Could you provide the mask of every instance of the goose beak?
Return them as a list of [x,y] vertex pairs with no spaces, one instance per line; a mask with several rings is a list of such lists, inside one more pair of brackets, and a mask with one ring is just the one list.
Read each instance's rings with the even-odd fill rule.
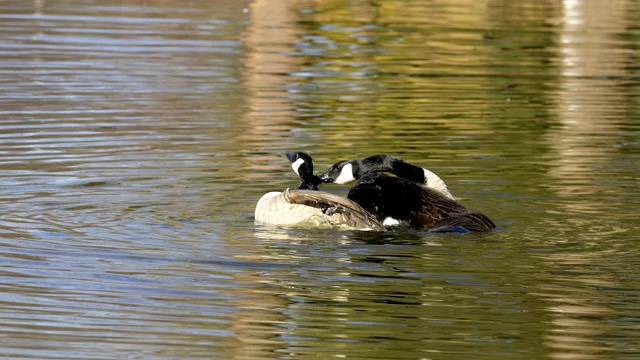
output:
[[285,155],[289,161],[293,163],[296,159],[295,155],[296,154],[287,152],[286,154],[285,152]]
[[333,181],[333,179],[329,176],[327,172],[325,172],[319,176],[320,180],[324,183],[332,183]]

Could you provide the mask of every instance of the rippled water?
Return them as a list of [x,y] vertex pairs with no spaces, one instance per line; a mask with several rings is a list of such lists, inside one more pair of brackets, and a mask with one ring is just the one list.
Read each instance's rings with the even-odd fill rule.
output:
[[[640,357],[639,244],[640,97],[638,3],[633,1],[402,1],[372,2],[348,1],[191,1],[181,5],[162,1],[13,1],[0,2],[0,259],[0,351],[6,358],[140,358],[297,359],[301,358],[410,359],[628,359]],[[379,234],[306,229],[272,229],[253,225],[253,208],[262,193],[298,185],[283,151],[310,151],[319,171],[342,159],[389,152],[439,173],[466,207],[489,215],[501,229],[489,234],[434,234],[412,231]],[[344,195],[348,188],[329,184],[323,189]]]

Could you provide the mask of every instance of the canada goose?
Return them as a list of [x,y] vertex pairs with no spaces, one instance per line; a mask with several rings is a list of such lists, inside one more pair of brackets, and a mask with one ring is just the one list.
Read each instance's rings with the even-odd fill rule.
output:
[[375,215],[378,220],[388,226],[394,225],[402,227],[442,230],[461,227],[469,231],[479,232],[492,230],[497,226],[483,214],[470,212],[458,202],[449,198],[437,190],[423,186],[402,177],[392,176],[382,173],[370,173],[361,177],[357,183],[349,192],[347,198],[357,203],[368,212]]
[[319,178],[313,174],[313,165],[311,156],[305,153],[286,153],[287,158],[291,161],[292,167],[302,180],[298,190],[286,190],[282,192],[269,192],[262,196],[256,205],[255,214],[255,221],[260,224],[282,226],[290,226],[333,227],[347,229],[386,231],[386,229],[375,217],[353,201],[333,194],[317,191],[318,186],[321,182]]
[[360,179],[364,175],[375,172],[389,172],[395,175],[412,181],[438,191],[450,199],[455,199],[449,191],[444,181],[434,173],[426,169],[408,163],[392,155],[381,154],[368,157],[361,160],[346,160],[337,162],[328,170],[320,175],[320,179],[326,183],[331,182],[339,184],[343,184]]

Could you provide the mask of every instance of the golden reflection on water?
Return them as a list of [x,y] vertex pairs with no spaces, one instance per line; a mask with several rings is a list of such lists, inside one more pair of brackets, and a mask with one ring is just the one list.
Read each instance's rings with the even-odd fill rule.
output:
[[[563,126],[547,135],[548,142],[555,154],[549,174],[557,184],[552,189],[562,196],[570,197],[579,194],[589,194],[599,182],[605,183],[609,182],[606,172],[601,171],[602,165],[617,158],[617,148],[610,145],[625,140],[614,136],[620,132],[621,103],[625,103],[626,93],[621,85],[628,73],[625,65],[631,62],[632,53],[620,49],[616,44],[616,34],[624,33],[633,24],[625,20],[628,2],[622,0],[606,2],[595,0],[580,1],[566,0],[562,2],[562,13],[559,37],[560,75],[556,99],[556,111]],[[541,286],[541,291],[548,293],[543,298],[550,303],[548,310],[555,326],[547,336],[547,343],[553,350],[550,357],[560,360],[587,359],[606,359],[607,346],[596,338],[611,331],[612,327],[607,324],[607,319],[618,316],[615,311],[606,305],[611,299],[602,293],[598,288],[619,286],[612,277],[606,277],[599,272],[590,276],[585,270],[599,258],[611,256],[612,252],[587,254],[559,254],[547,256],[544,260],[555,266],[560,265],[576,269],[575,277],[557,277],[553,283]],[[599,214],[603,210],[601,200],[591,201],[585,198],[581,201],[568,201],[561,204],[565,211]]]
[[[284,1],[257,0],[250,3],[247,9],[251,21],[242,35],[246,49],[242,81],[247,93],[245,105],[246,109],[240,120],[240,131],[234,135],[234,142],[241,145],[238,151],[257,155],[247,158],[243,165],[255,175],[270,169],[270,163],[276,161],[277,149],[282,149],[282,142],[288,142],[287,135],[293,126],[292,120],[292,106],[285,96],[284,90],[289,79],[284,75],[295,70],[298,66],[296,58],[288,55],[291,51],[291,44],[295,42],[298,32],[297,28],[288,25],[294,18],[291,4]],[[234,282],[247,285],[236,287],[229,291],[238,310],[234,314],[230,328],[235,334],[235,339],[241,343],[229,350],[228,356],[233,359],[270,358],[285,346],[285,342],[278,340],[286,330],[281,325],[289,321],[282,312],[292,303],[286,299],[287,290],[283,288],[277,293],[262,289],[272,287],[281,287],[268,276],[259,271],[238,273],[234,277]],[[292,236],[285,230],[276,229],[268,230],[264,229],[255,233],[257,240],[266,237],[266,241],[292,241]],[[259,255],[239,255],[234,258],[245,261],[270,263],[276,260],[269,254],[259,252]],[[249,181],[265,181],[257,175]],[[280,158],[285,166],[284,158]]]
[[[618,149],[612,145],[625,139],[615,137],[620,131],[622,125],[619,121],[625,110],[618,104],[625,103],[627,95],[623,85],[628,74],[627,65],[633,61],[631,52],[622,50],[617,45],[617,34],[623,33],[633,24],[625,20],[628,2],[621,0],[606,2],[595,0],[580,1],[564,0],[559,36],[560,76],[556,97],[556,111],[562,126],[548,134],[548,143],[556,155],[553,161],[549,174],[559,186],[553,187],[559,194],[567,196],[592,192],[593,185],[601,181],[606,184],[607,177],[606,172],[601,171],[602,165],[613,160],[617,155]],[[565,203],[568,210],[588,210],[592,204],[587,201]]]
[[614,310],[606,304],[613,300],[610,296],[604,294],[597,290],[604,287],[610,288],[618,286],[613,276],[605,277],[600,271],[590,274],[590,267],[597,258],[605,256],[610,256],[612,252],[603,252],[590,254],[557,254],[544,257],[544,261],[557,268],[566,268],[566,273],[541,282],[538,295],[548,304],[546,310],[551,317],[550,323],[551,327],[546,336],[546,345],[551,348],[550,358],[559,360],[582,359],[586,360],[605,359],[609,350],[605,342],[599,339],[602,335],[607,335],[615,328],[607,321],[618,316]]
[[[246,49],[243,60],[244,70],[242,74],[242,83],[246,92],[243,114],[238,120],[239,126],[233,136],[233,143],[237,144],[238,152],[245,156],[240,157],[243,167],[250,171],[244,174],[245,180],[268,186],[265,191],[282,191],[285,187],[280,188],[272,175],[274,169],[286,168],[288,164],[283,152],[300,150],[294,145],[288,146],[292,141],[291,132],[295,125],[292,119],[293,107],[286,95],[286,86],[290,79],[285,75],[299,67],[298,58],[291,56],[292,46],[299,35],[299,28],[290,25],[295,19],[295,11],[289,2],[282,1],[257,0],[248,4],[247,11],[251,20],[242,35]],[[273,296],[267,292],[255,294],[255,286],[271,282],[257,274],[240,274],[237,280],[241,282],[254,285],[247,288],[248,293],[234,292],[241,296],[237,306],[244,311],[239,312],[234,320],[233,327],[244,346],[233,358],[242,359],[253,354],[269,354],[285,345],[276,340],[282,331],[276,324],[286,321],[277,311],[289,304],[280,296]],[[276,229],[259,229],[254,234],[256,239],[288,242],[294,239],[286,230]],[[274,260],[267,254],[258,255],[240,255],[235,258],[248,261],[269,262]],[[248,206],[256,206],[252,201]],[[290,178],[295,179],[292,171]],[[256,296],[261,299],[256,302]]]
[[[258,0],[250,4],[249,11],[251,22],[242,36],[247,50],[244,59],[243,84],[247,92],[246,103],[246,111],[241,119],[243,131],[236,136],[236,142],[244,144],[248,143],[252,145],[248,150],[259,153],[272,153],[275,143],[280,150],[283,142],[288,142],[287,136],[294,125],[292,121],[293,111],[292,106],[286,95],[286,85],[290,80],[286,75],[299,67],[298,58],[289,55],[300,31],[289,24],[295,19],[293,6],[285,1],[274,1]],[[250,166],[259,166],[258,163],[266,161],[263,156],[252,159]]]

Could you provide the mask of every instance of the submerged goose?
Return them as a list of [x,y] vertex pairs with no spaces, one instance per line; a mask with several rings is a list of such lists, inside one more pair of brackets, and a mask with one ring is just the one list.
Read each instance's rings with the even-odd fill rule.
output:
[[496,227],[494,223],[483,214],[470,212],[460,203],[445,196],[440,192],[431,188],[422,186],[404,178],[389,175],[382,173],[371,173],[361,177],[357,183],[349,192],[347,197],[357,203],[370,213],[375,214],[376,218],[386,226],[395,226],[419,229],[442,230],[461,228],[475,232],[490,231]]
[[291,162],[292,168],[301,179],[301,183],[298,190],[286,190],[282,192],[269,192],[262,196],[256,205],[255,214],[255,221],[260,224],[281,226],[318,227],[333,227],[347,229],[386,231],[385,227],[372,215],[356,203],[346,198],[317,190],[321,180],[313,174],[313,164],[311,156],[305,153],[299,152],[285,154]]
[[361,160],[346,160],[337,162],[328,170],[319,177],[325,183],[332,182],[338,184],[345,184],[359,179],[364,175],[376,172],[389,172],[395,175],[436,190],[451,199],[455,199],[449,191],[444,181],[434,173],[426,169],[408,163],[401,159],[391,155],[383,154],[368,157]]

